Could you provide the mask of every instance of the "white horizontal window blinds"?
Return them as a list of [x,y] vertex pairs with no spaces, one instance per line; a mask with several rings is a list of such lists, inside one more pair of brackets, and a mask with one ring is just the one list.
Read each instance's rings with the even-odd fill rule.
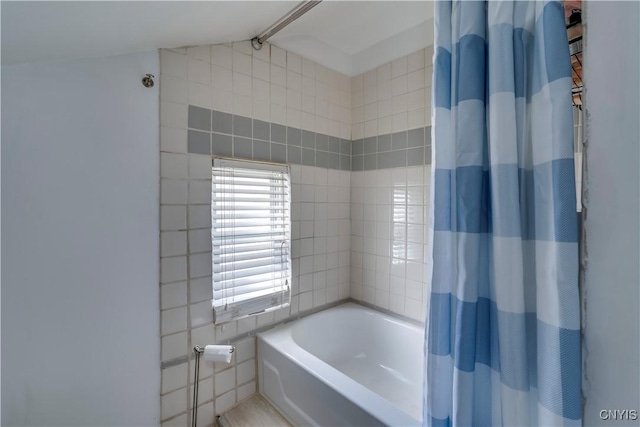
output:
[[291,267],[290,248],[290,175],[288,166],[230,160],[215,159],[212,172],[212,257],[215,323],[222,323],[242,317],[278,308],[288,304],[290,300]]

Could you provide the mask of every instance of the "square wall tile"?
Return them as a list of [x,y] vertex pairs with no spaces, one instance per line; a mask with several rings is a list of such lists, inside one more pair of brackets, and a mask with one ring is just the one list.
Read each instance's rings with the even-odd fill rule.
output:
[[198,406],[197,418],[196,423],[199,426],[205,426],[210,425],[215,418],[214,402],[210,402],[205,404]]
[[243,136],[243,137],[252,138],[252,120],[251,118],[234,115],[233,118],[233,131],[234,135]]
[[203,277],[189,280],[189,288],[190,292],[189,297],[190,298],[189,302],[192,303],[204,301],[211,301],[213,298],[212,281],[212,277]]
[[185,128],[188,114],[186,105],[172,102],[160,102],[160,125],[164,127],[179,128]]
[[274,123],[271,123],[271,136],[270,141],[275,142],[286,144],[287,140],[286,139],[286,127],[282,125]]
[[204,132],[192,130],[189,130],[187,137],[187,149],[188,153],[210,155],[211,153],[211,133]]
[[266,141],[270,141],[270,123],[264,121],[258,120],[253,120],[253,138],[262,140]]
[[188,194],[189,204],[210,204],[211,200],[211,182],[207,181],[191,180],[189,184]]
[[189,265],[190,269],[189,274],[191,278],[206,277],[211,276],[211,272],[212,268],[211,263],[211,257],[210,253],[201,253],[197,254],[191,254],[189,257]]
[[299,147],[291,146],[287,146],[287,158],[289,163],[301,164],[301,148]]
[[[208,377],[198,381],[198,399],[197,403],[199,407],[214,398],[214,382],[212,377]],[[192,400],[194,387],[192,383],[189,388],[189,395]],[[190,403],[190,410],[192,407],[194,402],[192,401]]]
[[161,340],[161,345],[162,361],[166,361],[174,359],[183,356],[187,355],[189,351],[188,346],[188,337],[187,332],[182,332],[176,334],[164,336]]
[[168,152],[185,153],[187,148],[187,133],[186,129],[182,129],[166,127],[161,127],[160,132],[160,148],[161,152]]
[[191,229],[188,234],[189,238],[189,252],[192,253],[207,252],[207,253],[211,252],[211,228],[204,228],[202,229]]
[[161,232],[160,241],[160,252],[162,257],[168,257],[182,255],[186,255],[187,243],[186,232],[182,231],[167,231]]
[[211,131],[211,120],[212,114],[211,110],[194,106],[189,104],[188,111],[188,127],[194,129],[205,131]]
[[232,136],[223,134],[216,133],[212,133],[211,136],[212,140],[211,145],[211,154],[229,157],[232,157],[233,151]]
[[236,393],[234,389],[222,395],[217,397],[215,401],[215,414],[222,414],[233,407],[236,403]]
[[215,391],[217,397],[235,388],[236,384],[236,369],[234,366],[215,375]]
[[210,51],[210,56],[212,64],[214,64],[228,69],[232,69],[232,48],[228,46],[220,44],[212,45]]
[[[215,341],[215,328],[212,323],[199,327],[193,327],[190,331],[191,337],[191,341],[192,345],[199,345],[203,346]],[[210,363],[209,361],[205,363]]]
[[162,384],[161,393],[164,394],[187,386],[188,371],[189,365],[188,363],[183,363],[178,365],[163,369],[162,370]]
[[414,148],[407,150],[407,165],[409,166],[424,165],[424,146],[419,148]]
[[161,426],[164,427],[182,427],[186,425],[187,425],[188,421],[187,420],[187,414],[185,413],[183,414],[169,419],[163,420],[162,419]]
[[211,300],[206,300],[196,304],[192,304],[189,309],[190,314],[191,328],[196,327],[208,324],[213,322],[213,309]]
[[237,390],[237,402],[241,402],[247,399],[253,395],[258,392],[257,391],[256,382],[254,381],[249,382],[249,383],[239,386]]
[[227,134],[231,134],[233,130],[233,115],[227,113],[214,110],[212,113],[212,131]]
[[255,337],[249,337],[242,340],[236,344],[236,359],[237,363],[240,363],[256,357]]
[[286,145],[282,144],[272,143],[270,147],[271,151],[271,156],[270,161],[278,163],[287,163],[287,149]]
[[255,359],[251,359],[241,363],[239,363],[236,368],[237,376],[237,384],[243,384],[250,381],[254,381],[256,376],[256,363]]
[[186,258],[185,256],[177,256],[179,257],[161,258],[161,283],[168,283],[186,280],[187,277]]
[[180,54],[167,49],[160,49],[160,68],[162,73],[167,75],[185,79],[187,78],[187,56],[184,54]]
[[161,418],[162,420],[170,418],[183,412],[187,411],[187,388],[182,388],[161,397]]
[[267,141],[263,141],[255,139],[253,141],[253,159],[261,161],[269,161],[271,156],[270,153],[270,146],[271,144]]
[[160,227],[161,231],[180,230],[186,229],[187,225],[187,206],[179,206],[163,205],[160,209]]
[[161,285],[161,310],[182,306],[187,304],[187,282],[177,282],[173,283]]
[[253,145],[251,139],[239,137],[233,137],[233,156],[245,159],[252,159],[253,156],[252,151]]
[[187,311],[186,307],[180,307],[178,308],[163,310],[161,314],[161,326],[162,336],[167,335],[187,330]]
[[188,175],[190,179],[202,179],[211,180],[211,169],[212,165],[211,158],[208,156],[192,155],[188,157],[188,165],[189,173]]

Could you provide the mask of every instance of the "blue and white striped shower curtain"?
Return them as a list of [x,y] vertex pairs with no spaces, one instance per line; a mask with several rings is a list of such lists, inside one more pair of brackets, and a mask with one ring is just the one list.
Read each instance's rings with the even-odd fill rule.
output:
[[570,60],[562,4],[548,1],[436,1],[433,94],[433,177],[432,195],[433,265],[425,347],[424,426],[579,426],[581,422],[581,371],[578,278],[578,238],[574,174]]

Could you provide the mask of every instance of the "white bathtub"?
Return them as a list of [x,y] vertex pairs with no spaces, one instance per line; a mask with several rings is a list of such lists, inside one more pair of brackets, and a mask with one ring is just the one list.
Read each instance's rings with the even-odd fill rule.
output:
[[258,335],[259,391],[295,425],[335,426],[421,426],[423,355],[423,329],[365,307],[349,303],[322,311]]

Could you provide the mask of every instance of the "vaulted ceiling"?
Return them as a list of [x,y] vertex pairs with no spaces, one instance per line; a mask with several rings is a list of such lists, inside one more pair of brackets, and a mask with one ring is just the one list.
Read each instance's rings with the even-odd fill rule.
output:
[[[250,39],[283,16],[298,3],[290,1],[105,1],[60,2],[2,1],[1,6],[2,64],[69,59],[114,55],[160,48],[202,45]],[[433,3],[429,1],[324,1],[270,40],[274,44],[348,75],[358,74],[431,44],[433,39]]]

